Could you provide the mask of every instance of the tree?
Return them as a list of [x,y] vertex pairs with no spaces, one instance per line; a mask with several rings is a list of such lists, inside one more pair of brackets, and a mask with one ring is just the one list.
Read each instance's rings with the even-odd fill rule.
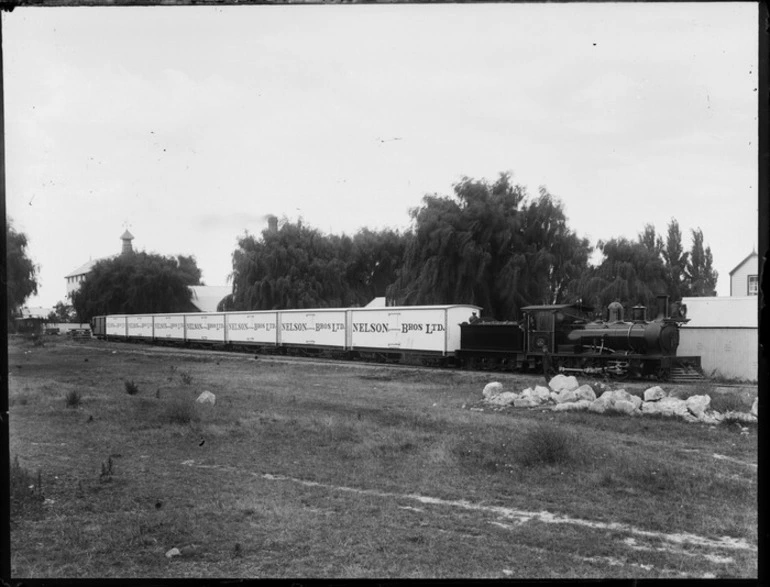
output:
[[707,245],[704,251],[703,242],[704,238],[701,228],[695,230],[691,230],[692,240],[692,245],[685,271],[686,277],[689,283],[688,287],[690,296],[715,296],[718,274],[713,268],[713,260],[711,250]]
[[600,265],[587,273],[581,281],[579,289],[584,302],[593,306],[597,312],[603,312],[610,302],[618,300],[626,305],[642,304],[649,308],[657,308],[656,296],[665,294],[667,287],[667,277],[666,268],[662,260],[642,242],[633,242],[623,238],[617,238],[604,242],[599,240],[598,247],[605,257]]
[[661,237],[656,232],[654,225],[648,223],[646,224],[643,232],[638,235],[639,243],[643,245],[656,256],[660,256],[662,259],[663,251],[663,242]]
[[95,315],[125,313],[163,313],[188,311],[192,310],[190,285],[199,285],[200,272],[192,257],[169,257],[141,252],[98,261],[73,297],[73,305],[80,320],[85,322]]
[[19,310],[29,296],[37,293],[37,267],[27,255],[28,240],[25,234],[14,229],[10,220],[7,220],[7,247],[6,262],[7,266],[6,277],[7,281],[8,313],[9,323],[11,317],[17,314]]
[[413,229],[408,238],[404,266],[388,295],[403,304],[473,303],[484,307],[486,315],[509,319],[517,315],[519,308],[528,304],[557,302],[572,295],[571,282],[586,269],[590,247],[587,240],[578,238],[567,226],[561,203],[542,188],[538,199],[528,201],[525,187],[512,185],[510,173],[502,173],[494,183],[464,178],[454,186],[454,197],[443,197],[435,194],[425,196],[421,207],[411,211]]
[[74,322],[77,318],[77,314],[75,311],[73,306],[60,301],[59,300],[54,307],[53,311],[49,313],[47,320],[48,322],[63,323],[67,323]]
[[[318,230],[305,226],[300,221],[296,223],[284,222],[280,228],[263,230],[261,240],[247,233],[238,240],[238,247],[233,254],[233,271],[230,276],[233,282],[233,293],[223,302],[223,307],[240,310],[254,309],[259,310],[301,308],[345,307],[361,302],[364,290],[370,286],[372,276],[359,267],[358,273],[350,267],[356,260],[356,244],[349,236],[323,235]],[[357,292],[351,287],[350,279],[354,275],[361,283],[362,290]]]
[[689,254],[683,250],[682,237],[678,222],[673,217],[668,225],[668,230],[665,245],[662,249],[661,253],[665,264],[667,288],[666,292],[672,300],[678,300],[689,292],[685,280],[685,269],[687,265]]

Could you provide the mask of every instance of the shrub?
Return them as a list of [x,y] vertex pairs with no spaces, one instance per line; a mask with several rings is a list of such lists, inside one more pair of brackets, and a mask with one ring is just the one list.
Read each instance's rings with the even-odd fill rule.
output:
[[189,373],[184,371],[180,371],[180,375],[181,379],[184,384],[189,385],[191,384],[193,378],[192,377]]
[[555,426],[540,424],[526,434],[519,448],[517,459],[522,466],[529,466],[563,464],[576,464],[586,460],[586,454],[582,440],[578,435]]
[[134,395],[138,393],[139,389],[138,387],[133,380],[126,380],[124,383],[126,392],[130,395]]
[[200,417],[194,403],[188,400],[176,399],[167,404],[165,409],[163,415],[165,421],[172,424],[187,424],[193,421],[199,421]]
[[65,397],[65,403],[68,408],[77,408],[80,404],[82,399],[80,393],[76,390],[70,390]]
[[721,413],[730,412],[737,412],[748,411],[747,407],[739,394],[723,393],[711,395],[710,408]]

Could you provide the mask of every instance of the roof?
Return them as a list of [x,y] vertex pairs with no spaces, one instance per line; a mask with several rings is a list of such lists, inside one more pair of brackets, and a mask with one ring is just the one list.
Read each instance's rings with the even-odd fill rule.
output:
[[120,238],[123,240],[130,240],[135,238],[127,229],[122,236]]
[[731,276],[740,268],[745,264],[753,257],[758,257],[758,253],[754,250],[746,257],[730,271],[729,274]]
[[22,319],[46,319],[49,314],[53,312],[53,308],[39,307],[34,307],[30,308],[25,306],[20,309]]
[[571,304],[564,304],[542,305],[533,305],[520,308],[524,311],[553,310],[553,311],[567,309],[577,309],[585,311],[591,311],[593,307],[578,303]]
[[232,286],[188,286],[192,293],[191,302],[200,312],[216,312],[219,303],[223,298],[232,293]]
[[82,265],[65,276],[65,278],[73,277],[89,273],[97,262],[111,258],[112,257],[102,257],[104,258],[93,259]]

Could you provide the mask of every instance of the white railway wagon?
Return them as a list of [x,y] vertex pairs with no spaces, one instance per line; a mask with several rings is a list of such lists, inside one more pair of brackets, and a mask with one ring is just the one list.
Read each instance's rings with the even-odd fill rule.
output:
[[153,338],[153,315],[129,315],[126,319],[126,334],[128,338],[151,339]]
[[436,306],[396,306],[381,308],[361,308],[349,310],[349,347],[353,350],[370,350],[392,352],[426,352],[445,356],[454,352],[460,348],[460,323],[468,321],[473,312],[480,312],[480,307],[473,305],[438,305]]
[[154,316],[154,338],[160,340],[185,340],[185,314],[160,314]]
[[283,346],[294,346],[345,349],[347,344],[346,327],[348,310],[342,309],[311,309],[307,310],[286,310],[278,312],[279,324],[279,344]]
[[105,335],[110,338],[117,337],[125,338],[127,335],[127,331],[126,327],[127,317],[126,315],[110,315],[105,317]]
[[217,343],[225,343],[225,313],[194,313],[185,315],[185,323],[186,341],[190,342]]
[[276,346],[278,340],[277,335],[278,313],[274,311],[257,311],[255,312],[230,312],[226,314],[226,342],[234,344],[248,344]]

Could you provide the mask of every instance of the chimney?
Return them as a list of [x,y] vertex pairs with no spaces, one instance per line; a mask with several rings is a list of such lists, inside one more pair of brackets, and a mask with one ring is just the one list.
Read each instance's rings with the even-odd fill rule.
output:
[[127,229],[121,237],[123,243],[122,248],[121,255],[129,255],[133,253],[132,245],[131,242],[134,238],[132,234],[131,234]]
[[276,216],[270,215],[267,217],[268,225],[268,230],[269,232],[274,233],[278,231],[278,219]]

